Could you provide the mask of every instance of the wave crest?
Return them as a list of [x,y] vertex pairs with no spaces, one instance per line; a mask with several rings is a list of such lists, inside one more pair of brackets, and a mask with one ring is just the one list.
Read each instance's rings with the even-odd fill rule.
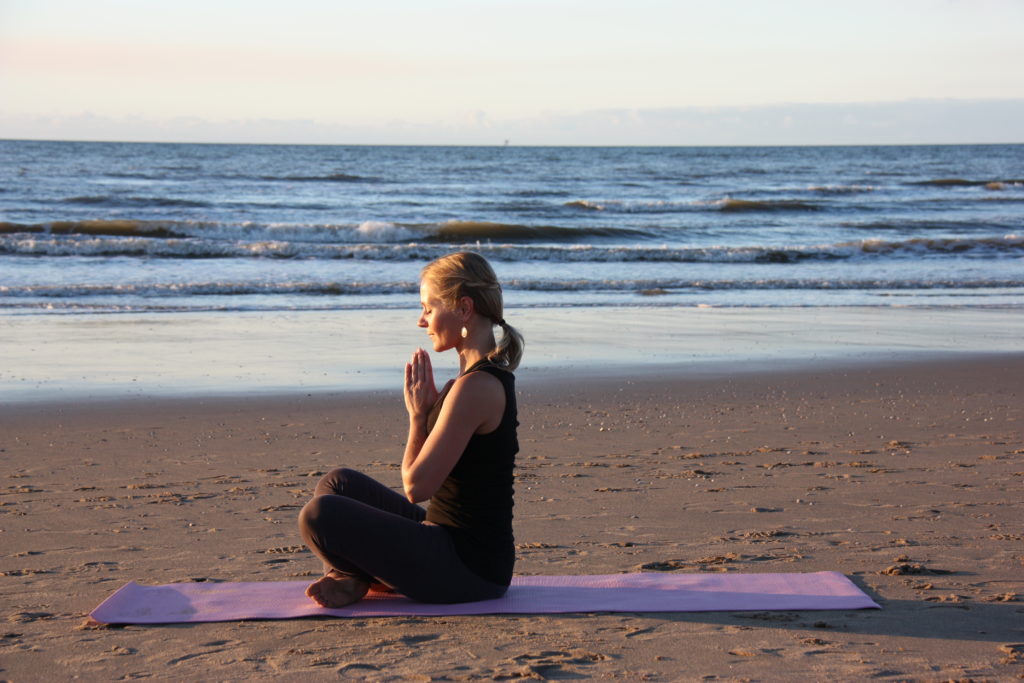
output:
[[783,199],[779,200],[756,200],[736,199],[727,197],[711,203],[718,211],[731,213],[736,212],[763,212],[786,211],[820,211],[823,207],[815,203],[798,200]]
[[[103,221],[96,223],[52,224],[47,227],[0,223],[0,253],[32,256],[114,256],[197,259],[297,258],[319,260],[351,259],[389,261],[436,258],[458,248],[472,248],[495,260],[558,263],[732,263],[793,264],[811,261],[961,257],[981,259],[1020,258],[1024,253],[1024,237],[1011,233],[1003,236],[873,239],[807,246],[763,245],[708,246],[704,247],[622,245],[579,242],[578,230],[549,226],[527,226],[463,221],[430,226],[409,227],[390,223],[369,221],[357,226],[209,226],[145,223],[133,221]],[[622,237],[620,229],[591,228],[588,236]]]
[[69,235],[141,236],[155,238],[187,237],[187,233],[174,229],[174,222],[162,222],[114,219],[108,220],[60,221],[41,224],[23,224],[8,222],[0,222],[0,234],[33,233]]
[[[696,291],[777,290],[860,290],[869,291],[894,290],[972,289],[981,290],[1024,288],[1024,279],[929,279],[867,278],[836,279],[827,277],[734,279],[659,278],[653,279],[576,279],[540,278],[511,278],[504,283],[508,290],[547,292],[633,292],[644,297]],[[107,297],[144,297],[148,299],[175,299],[186,297],[293,295],[321,296],[414,294],[418,288],[415,281],[398,281],[367,283],[328,280],[303,282],[259,281],[249,280],[181,283],[155,283],[0,286],[0,296],[16,300],[76,300]]]
[[210,202],[163,197],[148,197],[105,195],[97,195],[95,196],[80,196],[65,198],[58,201],[67,204],[92,205],[118,207],[144,207],[197,208],[209,208],[213,206]]
[[567,202],[563,205],[569,208],[574,208],[595,211],[605,211],[605,206],[589,200],[576,200],[574,201]]
[[995,190],[1000,189],[1004,189],[1008,186],[1024,187],[1024,179],[1000,179],[972,180],[955,177],[951,177],[912,182],[908,184],[918,186],[947,187],[972,187],[979,186]]

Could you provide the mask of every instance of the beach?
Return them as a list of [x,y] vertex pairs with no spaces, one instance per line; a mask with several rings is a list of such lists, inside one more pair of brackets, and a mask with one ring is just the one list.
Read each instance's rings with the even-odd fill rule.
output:
[[318,576],[318,561],[301,546],[294,520],[321,473],[339,465],[358,468],[396,488],[405,421],[399,389],[119,395],[9,402],[0,407],[5,480],[2,502],[2,587],[7,619],[0,647],[0,675],[5,681],[80,679],[273,680],[348,678],[383,680],[488,680],[604,678],[631,680],[1009,680],[1024,676],[1024,535],[1019,509],[1024,480],[1024,357],[1017,352],[957,353],[939,350],[916,357],[876,354],[804,362],[708,365],[699,374],[685,367],[550,373],[542,367],[519,376],[520,436],[515,517],[518,574],[601,574],[643,571],[702,572],[842,572],[882,605],[881,611],[817,612],[640,613],[263,621],[162,626],[95,627],[85,624],[86,613],[125,582],[284,581]]
[[[0,680],[296,680],[346,678],[378,680],[1004,680],[1024,677],[1023,404],[1024,145],[769,147],[457,147],[149,144],[0,140],[0,458],[0,582],[6,622],[0,642]],[[397,488],[407,423],[401,394],[402,366],[427,340],[418,327],[420,269],[441,254],[474,250],[491,262],[505,293],[504,318],[524,334],[527,349],[517,376],[520,427],[514,524],[518,575],[840,572],[883,607],[859,611],[647,613],[328,619],[105,627],[85,622],[91,610],[124,584],[314,580],[321,566],[300,542],[295,518],[323,472],[351,466]],[[438,386],[457,371],[454,354],[433,354]]]

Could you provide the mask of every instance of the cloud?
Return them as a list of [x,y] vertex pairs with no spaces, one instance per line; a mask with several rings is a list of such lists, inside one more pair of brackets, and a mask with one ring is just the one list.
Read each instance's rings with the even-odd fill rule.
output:
[[789,145],[999,143],[1024,142],[1024,100],[911,100],[902,102],[833,104],[783,104],[751,107],[675,108],[630,110],[613,109],[554,116],[545,121],[525,121],[514,124],[506,136],[525,142],[532,137],[539,143],[579,144],[668,145]]
[[192,117],[160,119],[136,117],[110,118],[86,113],[70,117],[0,116],[0,138],[236,143],[366,144],[501,144],[507,139],[521,145],[785,145],[1024,143],[1024,99],[1000,100],[912,100],[897,102],[831,104],[784,104],[743,107],[704,107],[594,110],[579,112],[551,112],[531,117],[501,120],[483,111],[471,111],[449,121],[423,122],[396,119],[367,126],[309,119],[234,119],[214,121]]

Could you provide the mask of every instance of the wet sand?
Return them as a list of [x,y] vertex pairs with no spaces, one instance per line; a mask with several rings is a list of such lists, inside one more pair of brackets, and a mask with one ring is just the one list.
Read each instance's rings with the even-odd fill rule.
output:
[[291,621],[91,628],[82,625],[87,612],[129,579],[150,584],[192,580],[275,581],[317,576],[319,563],[300,546],[294,520],[321,472],[338,465],[356,467],[396,487],[405,425],[398,391],[25,403],[0,407],[0,449],[5,467],[0,500],[0,580],[6,621],[0,641],[0,678],[11,681],[64,679],[299,680],[347,677],[380,680],[490,680],[596,678],[635,680],[886,680],[1013,679],[1024,676],[1024,388],[1024,355],[950,356],[913,363],[866,363],[764,371],[652,372],[567,380],[526,372],[520,381],[521,446],[517,478],[516,530],[519,574],[609,573],[635,571],[844,572],[883,606],[882,610],[839,612],[597,614]]
[[[15,402],[75,401],[117,397],[241,395],[339,391],[361,392],[390,389],[402,383],[402,366],[412,350],[428,342],[416,324],[417,309],[367,310],[20,315],[0,316],[0,345],[5,363],[0,364],[0,398]],[[685,376],[755,365],[777,369],[780,362],[799,367],[811,360],[826,364],[861,359],[873,361],[915,358],[924,353],[980,352],[985,353],[1021,352],[1024,318],[1019,308],[888,307],[702,308],[642,306],[511,308],[505,318],[523,333],[528,343],[522,370],[545,377],[553,372],[617,375],[643,370]],[[452,354],[435,354],[434,368],[453,372],[457,362]]]

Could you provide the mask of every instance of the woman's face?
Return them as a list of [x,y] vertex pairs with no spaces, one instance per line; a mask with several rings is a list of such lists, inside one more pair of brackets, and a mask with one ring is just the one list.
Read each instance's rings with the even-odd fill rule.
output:
[[418,326],[425,329],[428,336],[432,341],[434,350],[438,352],[454,348],[461,340],[461,330],[463,323],[461,318],[456,311],[450,310],[444,302],[439,299],[435,290],[431,283],[424,281],[420,288],[422,312],[417,322]]

